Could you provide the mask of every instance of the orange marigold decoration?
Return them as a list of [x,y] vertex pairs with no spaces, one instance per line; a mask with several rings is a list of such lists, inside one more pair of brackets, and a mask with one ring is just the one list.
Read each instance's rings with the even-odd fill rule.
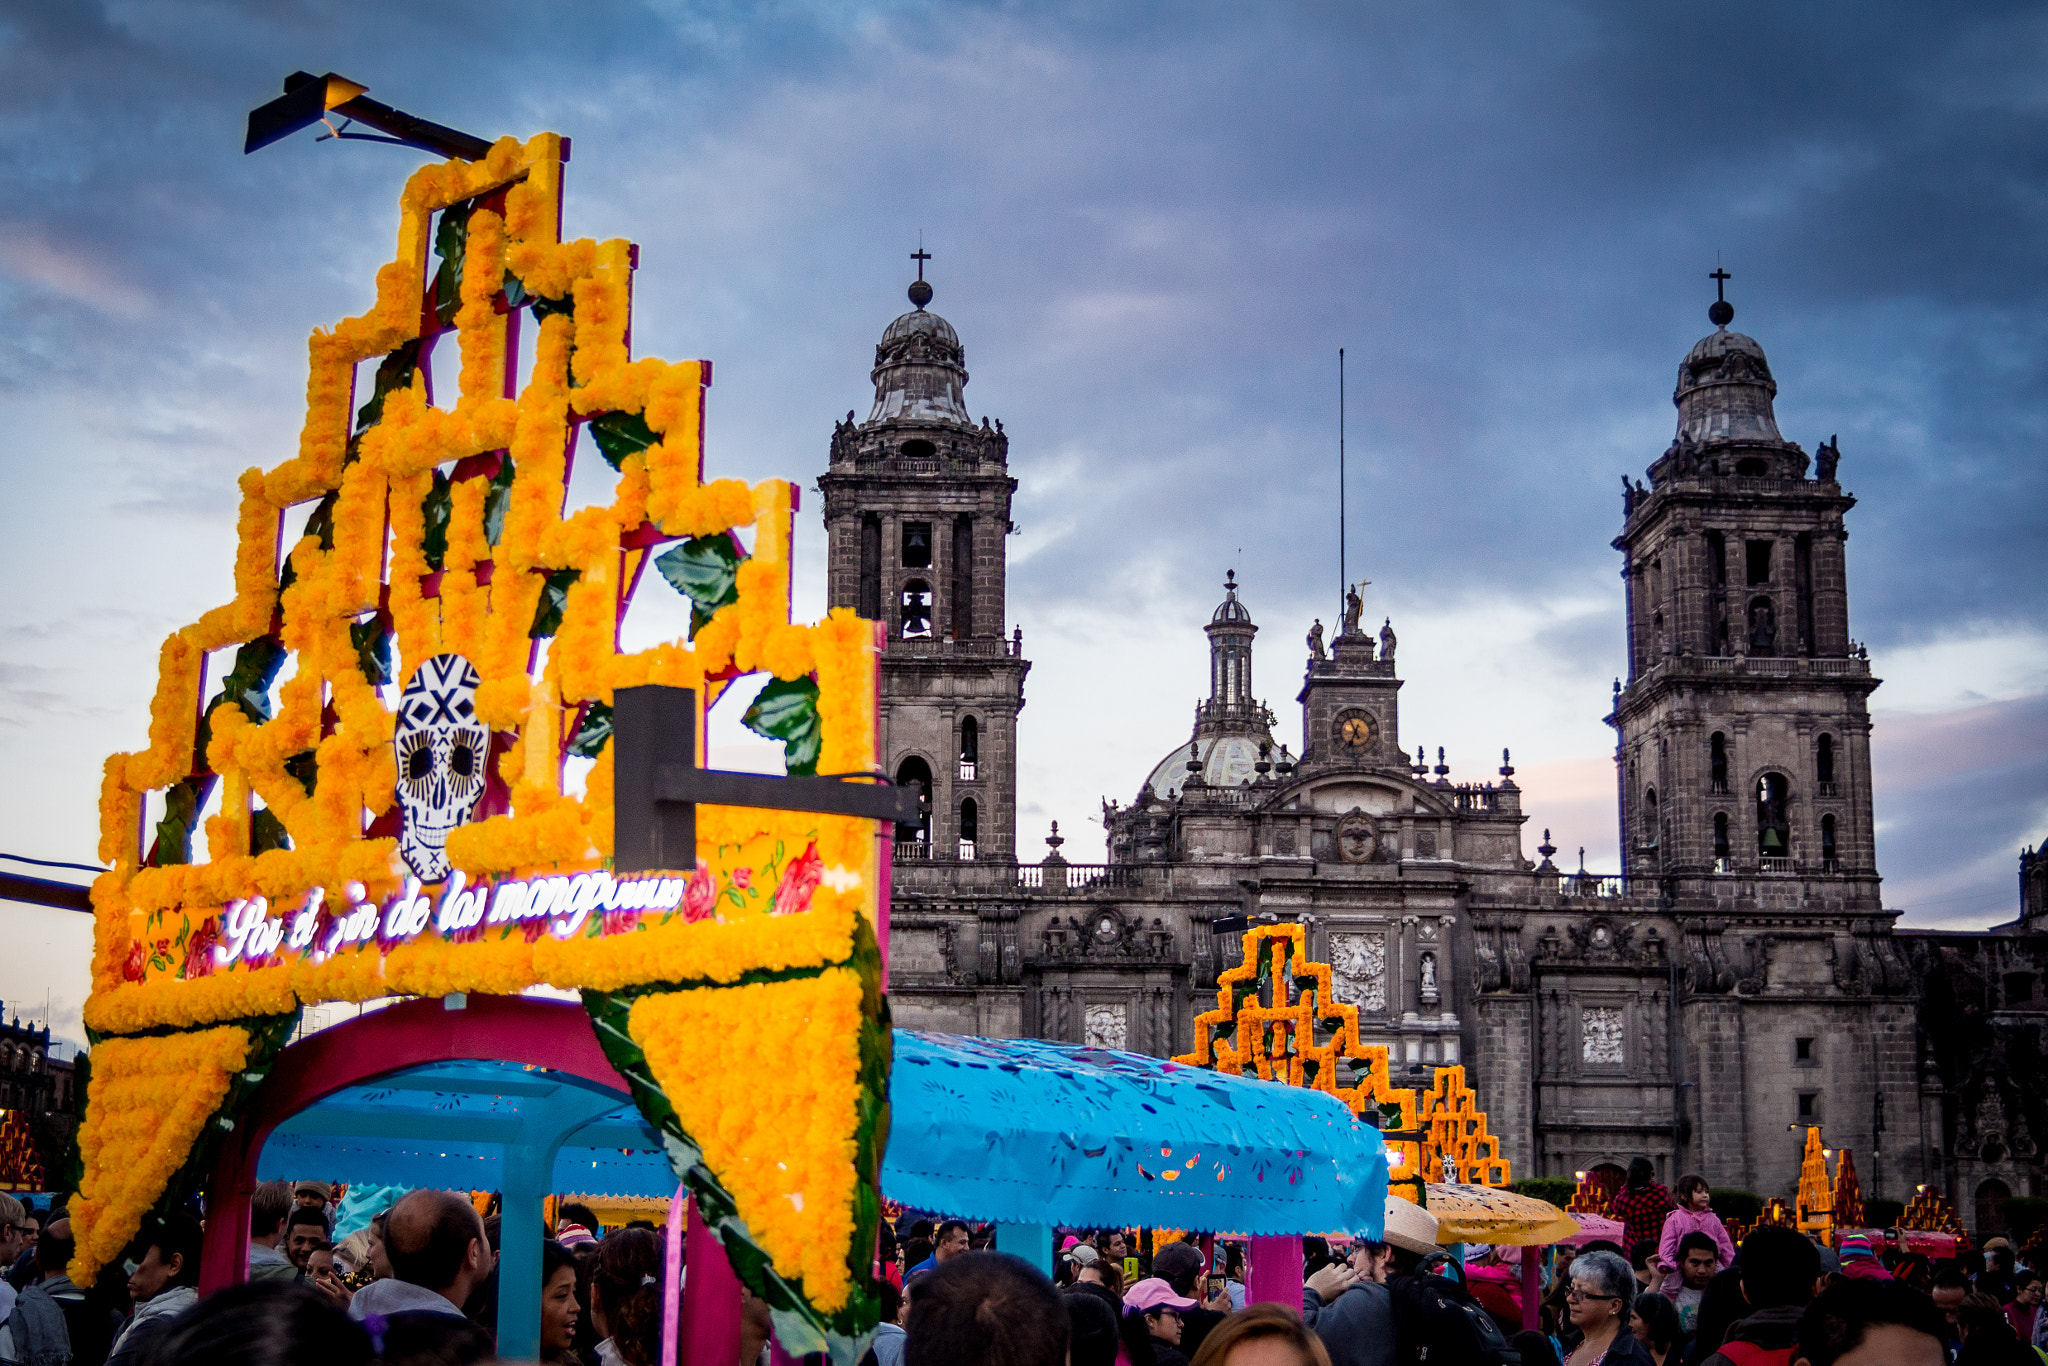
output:
[[1510,1183],[1510,1163],[1499,1155],[1499,1139],[1489,1133],[1488,1115],[1476,1107],[1476,1096],[1467,1086],[1462,1065],[1436,1069],[1432,1089],[1421,1096],[1421,1121],[1427,1134],[1423,1144],[1423,1169],[1437,1179],[1504,1188]]
[[[172,634],[159,651],[146,750],[111,757],[103,773],[93,983],[84,1018],[96,1041],[81,1147],[86,1161],[74,1279],[89,1285],[154,1207],[175,1201],[200,1134],[232,1116],[236,1075],[259,1072],[302,1003],[406,994],[513,993],[538,983],[583,990],[609,1056],[642,1087],[641,1101],[751,1289],[769,1300],[783,1347],[857,1361],[879,1313],[870,1275],[889,1069],[874,931],[883,857],[875,821],[753,809],[700,808],[696,867],[611,877],[614,690],[652,684],[694,689],[700,716],[743,674],[770,676],[746,723],[784,742],[790,772],[858,773],[874,767],[877,627],[840,610],[811,625],[789,620],[794,484],[704,479],[703,414],[711,364],[632,357],[632,244],[559,240],[564,140],[547,133],[416,171],[400,196],[396,254],[376,275],[374,307],[310,337],[305,420],[294,456],[240,477],[233,599]],[[649,567],[693,603],[690,637],[628,652],[619,643],[630,600]],[[734,1127],[772,1077],[779,1098],[773,1135]],[[569,480],[578,463],[610,482],[609,495],[572,509]],[[760,1041],[758,1064],[735,1068],[737,1038]],[[525,368],[519,328],[535,332]]]
[[1612,1168],[1594,1168],[1579,1174],[1577,1185],[1567,1209],[1567,1213],[1584,1213],[1607,1216],[1611,1209],[1613,1197],[1625,1180],[1624,1173]]
[[0,1110],[0,1189],[11,1190],[40,1191],[45,1189],[45,1168],[35,1142],[26,1112],[18,1110]]
[[1809,1126],[1807,1133],[1796,1199],[1796,1226],[1800,1232],[1815,1236],[1825,1245],[1831,1245],[1834,1225],[1833,1185],[1827,1165],[1828,1151],[1823,1148],[1820,1129]]
[[1846,1229],[1864,1227],[1865,1213],[1859,1179],[1850,1148],[1841,1148],[1837,1154],[1833,1204],[1836,1226]]
[[[1392,1085],[1388,1049],[1360,1042],[1356,1007],[1334,998],[1329,965],[1307,959],[1303,925],[1277,924],[1251,928],[1244,933],[1242,962],[1218,975],[1217,1008],[1197,1015],[1195,1049],[1173,1061],[1330,1092],[1361,1117],[1373,1105],[1378,1126],[1387,1131],[1391,1189],[1413,1200],[1420,1195],[1419,1184],[1433,1178],[1423,1167],[1423,1144],[1417,1131],[1415,1093]],[[1354,1085],[1339,1086],[1339,1059],[1352,1063]]]

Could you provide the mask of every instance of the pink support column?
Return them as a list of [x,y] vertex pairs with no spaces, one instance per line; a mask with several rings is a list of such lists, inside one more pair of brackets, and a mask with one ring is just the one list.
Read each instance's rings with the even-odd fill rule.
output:
[[1539,1329],[1540,1269],[1543,1249],[1535,1246],[1525,1246],[1520,1249],[1521,1257],[1521,1277],[1522,1323],[1524,1330],[1533,1331]]
[[1246,1290],[1248,1303],[1278,1303],[1299,1314],[1302,1304],[1303,1277],[1303,1254],[1302,1239],[1299,1235],[1251,1236]]
[[666,1228],[662,1336],[662,1363],[672,1363],[678,1360],[680,1309],[685,1231],[689,1222],[690,1206],[686,1188],[679,1184],[670,1206]]
[[741,1344],[742,1314],[741,1287],[718,1238],[704,1222],[691,1199],[687,1217],[686,1254],[688,1279],[681,1309],[680,1340],[685,1349],[676,1360],[686,1360],[694,1366],[721,1366],[737,1362]]

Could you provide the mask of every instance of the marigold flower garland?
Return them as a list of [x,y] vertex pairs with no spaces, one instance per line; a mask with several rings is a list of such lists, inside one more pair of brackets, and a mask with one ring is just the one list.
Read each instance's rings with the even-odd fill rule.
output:
[[[860,949],[880,883],[880,844],[872,821],[710,807],[699,810],[700,860],[673,911],[600,909],[564,938],[544,918],[400,935],[363,920],[407,884],[388,818],[397,781],[388,693],[425,657],[458,651],[478,669],[477,716],[495,732],[495,814],[454,830],[447,851],[475,887],[599,867],[612,850],[612,752],[601,750],[579,797],[563,786],[564,751],[587,708],[610,705],[618,688],[652,683],[692,688],[706,706],[740,673],[817,680],[822,772],[873,767],[877,627],[840,610],[809,626],[788,620],[793,485],[703,479],[704,363],[631,358],[631,249],[625,242],[558,241],[562,141],[546,134],[524,144],[502,138],[483,160],[424,167],[405,186],[395,259],[378,270],[374,308],[310,337],[306,422],[293,458],[241,476],[233,599],[164,641],[145,751],[108,760],[99,797],[105,874],[94,883],[95,945],[87,1024],[100,1037],[90,1089],[78,1278],[86,1284],[158,1199],[209,1118],[227,1099],[233,1047],[249,1048],[250,1022],[314,1001],[560,986],[639,993],[632,1012],[656,1068],[681,1078],[740,1014],[765,1009],[802,1063],[782,1078],[806,1124],[798,1134],[741,1123],[723,1094],[680,1084],[689,1123],[744,1214],[733,1227],[772,1252],[779,1316],[800,1293],[803,1325],[831,1320],[835,1356],[850,1351],[874,1320],[863,1264],[846,1242],[868,1219],[878,1147],[849,1163],[850,1144],[879,1144],[879,997]],[[752,528],[736,591],[692,639],[622,654],[618,631],[653,539],[712,535]],[[470,206],[454,322],[461,380],[453,402],[429,402],[422,300],[435,212]],[[219,775],[220,807],[205,818],[205,861],[146,868],[145,796],[203,771]],[[268,636],[288,654],[269,714],[212,704],[199,731],[206,657]],[[507,398],[511,277],[538,306],[533,367],[516,400]],[[254,897],[300,938],[246,954],[222,949],[229,913],[247,917]],[[613,502],[563,514],[573,446],[578,460],[616,459]],[[653,443],[607,457],[577,426],[619,412],[640,417]],[[392,678],[372,678],[360,635],[389,629]],[[277,537],[286,511],[317,499],[321,508],[280,558]],[[258,849],[251,832],[259,801],[290,846]],[[772,1139],[797,1177],[768,1178],[756,1147]],[[772,985],[737,984],[749,972],[814,973]],[[378,367],[378,395],[365,404],[357,372]],[[559,595],[560,621],[543,623],[543,591]],[[447,510],[429,549],[428,500]]]

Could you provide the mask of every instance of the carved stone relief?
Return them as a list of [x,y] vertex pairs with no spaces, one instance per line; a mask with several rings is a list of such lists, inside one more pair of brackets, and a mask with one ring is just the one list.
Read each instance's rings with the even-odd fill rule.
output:
[[1086,1006],[1084,1042],[1088,1047],[1121,1050],[1127,1048],[1128,1032],[1128,1006],[1120,1003],[1091,1003]]
[[1383,1013],[1386,1008],[1386,940],[1378,934],[1334,933],[1329,936],[1333,989],[1338,999],[1368,1013]]
[[1615,1007],[1584,1006],[1581,1012],[1581,1049],[1583,1063],[1604,1066],[1619,1066],[1625,1063],[1624,1023],[1622,1009]]

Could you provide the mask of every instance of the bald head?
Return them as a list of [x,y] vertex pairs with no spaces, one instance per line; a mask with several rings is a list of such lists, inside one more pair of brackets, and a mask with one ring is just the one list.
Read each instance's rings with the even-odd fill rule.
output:
[[483,1276],[488,1254],[483,1224],[472,1204],[451,1192],[420,1189],[401,1198],[388,1213],[383,1243],[396,1279],[440,1293],[459,1308],[465,1303],[472,1288]]

